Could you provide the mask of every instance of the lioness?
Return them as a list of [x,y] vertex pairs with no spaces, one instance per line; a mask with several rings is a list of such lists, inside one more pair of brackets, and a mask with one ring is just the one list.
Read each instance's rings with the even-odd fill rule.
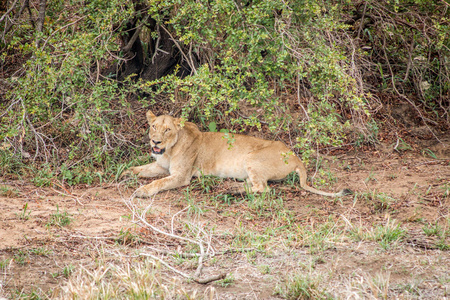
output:
[[351,190],[345,189],[337,193],[324,192],[311,187],[306,184],[306,169],[301,161],[286,145],[278,141],[271,141],[243,135],[230,133],[228,137],[224,133],[212,132],[201,132],[195,124],[188,122],[181,123],[181,119],[166,115],[156,116],[149,110],[146,115],[150,128],[149,135],[152,155],[157,161],[146,165],[131,168],[125,173],[133,173],[145,178],[168,175],[164,178],[156,180],[136,190],[136,197],[149,197],[161,191],[175,188],[190,184],[192,176],[211,175],[241,179],[246,179],[251,186],[251,192],[261,192],[268,190],[267,181],[284,179],[291,171],[296,171],[300,179],[300,186],[307,191],[321,195],[334,197],[350,194]]

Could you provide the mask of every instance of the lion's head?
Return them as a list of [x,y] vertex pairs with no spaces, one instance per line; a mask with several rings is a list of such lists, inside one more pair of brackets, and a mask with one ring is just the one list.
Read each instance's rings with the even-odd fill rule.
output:
[[169,149],[175,145],[178,139],[178,132],[180,128],[181,119],[172,117],[167,115],[156,116],[149,110],[146,115],[150,126],[149,134],[152,154],[157,155],[162,155],[165,151]]

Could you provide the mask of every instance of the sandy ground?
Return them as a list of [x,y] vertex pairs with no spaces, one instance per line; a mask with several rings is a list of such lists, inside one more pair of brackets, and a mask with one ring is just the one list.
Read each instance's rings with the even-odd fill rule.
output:
[[[150,200],[133,200],[137,212],[147,208],[147,222],[158,228],[188,237],[195,235],[195,230],[187,229],[189,223],[208,232],[216,256],[204,261],[203,276],[226,273],[228,280],[199,284],[186,279],[161,265],[158,270],[166,280],[177,280],[179,286],[198,298],[206,297],[204,292],[213,290],[213,299],[274,299],[287,296],[276,292],[284,287],[296,273],[318,281],[317,289],[337,298],[372,298],[443,299],[450,296],[450,182],[450,160],[445,151],[434,157],[411,153],[373,152],[348,153],[323,159],[323,173],[310,168],[309,173],[321,189],[336,191],[346,186],[356,192],[356,196],[347,196],[341,199],[330,199],[308,193],[286,183],[271,183],[274,197],[265,204],[257,204],[247,197],[226,196],[227,187],[235,182],[226,179],[202,189],[198,181],[188,190],[184,188],[162,193]],[[183,272],[193,274],[196,269],[196,261],[174,259],[163,252],[188,252],[189,245],[156,233],[148,227],[138,225],[128,204],[135,187],[123,182],[92,187],[72,187],[57,185],[50,187],[36,187],[28,182],[0,178],[0,296],[13,299],[38,295],[42,298],[51,298],[60,295],[73,275],[82,269],[93,270],[100,260],[112,264],[121,264],[142,259],[138,253],[145,252],[157,256]],[[374,232],[378,226],[394,228],[399,225],[405,233],[401,239],[384,248],[379,241],[356,237],[358,230],[362,237]],[[68,226],[63,223],[64,217],[69,218]],[[435,234],[425,230],[435,228]]]

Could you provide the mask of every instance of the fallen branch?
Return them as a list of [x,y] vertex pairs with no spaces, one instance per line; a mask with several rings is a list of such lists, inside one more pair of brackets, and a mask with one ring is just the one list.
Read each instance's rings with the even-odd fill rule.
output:
[[218,275],[214,275],[204,278],[203,279],[198,276],[190,276],[187,274],[171,266],[163,260],[158,257],[148,253],[141,253],[138,255],[145,256],[146,256],[158,261],[165,266],[174,272],[186,278],[194,281],[201,284],[206,284],[215,281],[223,279],[226,277],[227,273],[223,273]]
[[[182,252],[170,251],[159,249],[152,247],[146,247],[149,249],[155,251],[164,255],[178,256],[184,258],[189,258],[200,257],[201,255],[202,254],[196,253],[188,253]],[[223,255],[235,253],[242,253],[254,251],[257,252],[262,252],[262,251],[255,248],[244,248],[240,249],[230,249],[219,252],[218,252],[213,256],[218,255]]]
[[51,189],[55,192],[64,196],[69,196],[73,198],[76,202],[82,206],[84,206],[84,204],[77,198],[79,197],[74,196],[71,192],[66,189],[62,183],[60,184],[59,182],[53,181],[53,184],[57,186],[63,190],[65,192],[61,192],[53,188]]
[[[180,240],[197,245],[200,249],[200,253],[181,253],[182,256],[198,257],[198,264],[194,275],[187,274],[175,268],[161,258],[149,253],[140,253],[139,255],[151,257],[153,259],[158,261],[164,266],[185,278],[189,279],[201,284],[206,284],[210,282],[222,279],[226,277],[227,273],[223,273],[211,276],[205,278],[201,278],[203,267],[203,263],[206,256],[214,256],[215,252],[211,245],[211,237],[206,241],[203,240],[201,236],[207,234],[201,227],[195,227],[198,229],[197,238],[195,239],[179,236],[174,234],[174,223],[175,217],[187,209],[184,209],[174,215],[171,222],[171,232],[167,232],[158,228],[153,225],[148,223],[145,217],[148,211],[151,207],[153,203],[153,198],[150,203],[141,213],[137,213],[137,209],[131,200],[135,199],[133,194],[130,200],[124,202],[131,211],[133,215],[133,218],[137,218],[137,222],[157,233],[164,235],[168,237]],[[178,254],[151,248],[164,254],[172,255],[176,255]],[[205,250],[205,243],[207,244],[206,251]]]

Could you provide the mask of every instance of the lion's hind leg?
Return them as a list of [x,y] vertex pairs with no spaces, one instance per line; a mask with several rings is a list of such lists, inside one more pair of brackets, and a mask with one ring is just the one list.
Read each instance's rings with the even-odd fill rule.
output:
[[267,182],[269,178],[266,176],[267,172],[267,168],[264,165],[258,158],[258,153],[252,152],[246,160],[245,167],[248,177],[247,182],[250,187],[251,185],[251,191],[254,193],[261,193],[269,191],[269,186],[268,188]]
[[251,191],[254,193],[259,193],[268,192],[270,189],[267,184],[267,179],[266,179],[262,177],[258,174],[258,169],[256,169],[252,167],[248,167],[247,170],[249,176],[248,180],[250,183],[251,187]]
[[267,184],[268,181],[276,181],[284,179],[289,173],[295,170],[296,163],[298,159],[282,142],[273,142],[264,147],[249,153],[244,164],[247,172],[248,178],[252,185],[252,192],[266,192],[270,190]]

